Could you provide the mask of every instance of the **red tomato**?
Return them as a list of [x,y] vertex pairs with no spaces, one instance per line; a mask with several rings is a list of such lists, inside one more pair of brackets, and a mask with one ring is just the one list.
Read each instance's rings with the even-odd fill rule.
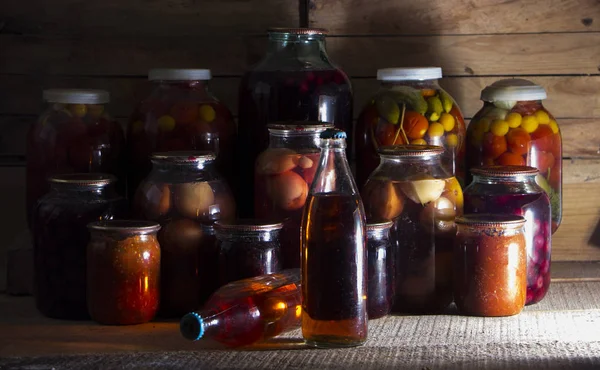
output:
[[[378,144],[382,146],[393,145],[396,137],[396,130],[397,126],[389,123],[384,120],[380,119],[375,131],[376,140]],[[402,134],[400,133],[395,143],[398,144],[405,144],[403,140]]]
[[485,156],[494,159],[498,158],[502,154],[507,151],[507,142],[505,136],[497,136],[489,132],[484,135],[482,146],[483,144],[483,152]]
[[409,140],[422,139],[429,127],[429,124],[426,117],[414,111],[406,111],[403,122],[403,128]]
[[499,165],[503,165],[510,166],[510,165],[521,166],[525,165],[526,163],[523,157],[520,155],[514,153],[508,152],[504,152],[500,157],[496,159],[496,163]]
[[518,155],[522,155],[527,153],[530,145],[531,139],[530,135],[522,128],[512,128],[506,136],[509,150],[514,153]]
[[553,146],[553,139],[554,135],[552,130],[549,125],[544,124],[540,124],[536,130],[531,135],[532,146],[537,149],[543,151],[551,151]]
[[181,123],[190,123],[194,121],[198,118],[199,110],[199,105],[193,102],[180,102],[173,105],[170,110],[170,115],[174,118],[176,122]]
[[[546,175],[549,169],[553,167],[555,163],[555,159],[554,155],[550,152],[537,151],[533,154],[529,156],[530,164],[528,164],[532,166],[538,168],[538,169],[542,175]],[[535,164],[534,162],[535,159]]]

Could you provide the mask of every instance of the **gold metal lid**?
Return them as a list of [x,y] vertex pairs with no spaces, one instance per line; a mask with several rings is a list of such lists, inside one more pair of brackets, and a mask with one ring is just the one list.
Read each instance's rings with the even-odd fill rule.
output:
[[493,228],[497,227],[502,228],[519,228],[525,225],[526,221],[524,217],[515,215],[501,214],[466,214],[466,215],[455,218],[455,223],[458,225],[466,225],[472,227],[489,228]]
[[393,145],[389,146],[383,146],[379,147],[378,152],[380,155],[401,156],[425,156],[440,155],[444,153],[445,149],[441,146],[425,145]]
[[215,153],[210,151],[175,151],[171,152],[159,152],[151,154],[151,160],[159,160],[179,164],[194,164],[202,162],[214,161],[216,157]]
[[161,227],[158,223],[150,221],[134,220],[106,220],[102,221],[96,221],[88,224],[87,228],[93,231],[116,232],[126,234],[146,234],[155,233],[159,231]]
[[530,176],[534,176],[538,174],[539,170],[537,168],[528,166],[510,166],[493,165],[489,166],[484,166],[478,167],[471,169],[471,173],[474,175],[492,177],[512,177],[522,175]]
[[293,28],[277,27],[273,27],[268,29],[268,33],[285,33],[297,35],[327,35],[329,30],[322,28]]
[[268,220],[250,219],[238,219],[234,221],[216,221],[214,225],[217,232],[221,231],[222,232],[240,231],[245,232],[253,232],[270,231],[281,230],[284,226],[283,222],[277,221]]
[[68,174],[58,174],[50,177],[49,182],[53,184],[63,184],[79,186],[94,187],[101,187],[113,183],[117,181],[116,177],[112,175],[103,173],[72,173]]

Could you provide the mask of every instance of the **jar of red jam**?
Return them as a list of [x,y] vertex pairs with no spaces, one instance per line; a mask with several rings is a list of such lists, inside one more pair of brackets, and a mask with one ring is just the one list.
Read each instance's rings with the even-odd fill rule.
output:
[[367,236],[368,274],[368,296],[367,307],[369,319],[376,319],[387,315],[391,311],[393,295],[394,274],[393,255],[392,243],[390,239],[390,229],[393,225],[392,221],[372,223],[366,224]]
[[257,159],[255,170],[255,212],[257,218],[285,221],[281,236],[282,258],[283,268],[300,268],[300,228],[305,202],[319,163],[320,151],[318,144],[320,133],[333,126],[319,124],[303,125],[303,121],[289,125],[269,124],[268,128],[270,137],[269,146]]
[[202,253],[201,242],[203,238],[202,224],[210,225],[219,220],[231,220],[235,218],[235,203],[231,192],[226,182],[215,170],[215,156],[212,152],[178,152],[156,153],[152,155],[153,169],[146,179],[138,186],[134,201],[134,213],[138,218],[159,222],[162,228],[158,236],[162,251],[161,272],[161,301],[159,315],[163,317],[176,317],[197,309],[201,301],[200,292],[204,283],[201,278],[201,266],[219,263],[217,260],[200,262]]
[[550,112],[543,106],[542,101],[548,97],[544,88],[529,81],[521,79],[504,79],[496,82],[484,89],[481,94],[481,100],[485,102],[480,111],[474,116],[469,125],[467,139],[467,169],[485,165],[526,166],[538,168],[540,175],[537,180],[549,197],[552,208],[552,233],[558,229],[562,218],[562,137],[558,124]]
[[527,257],[524,231],[525,219],[520,216],[501,214],[478,214],[456,218],[457,231],[456,242],[454,252],[454,299],[460,314],[479,316],[508,316],[515,315],[521,312],[525,305],[527,281]]
[[[302,28],[273,28],[268,31],[268,51],[264,58],[244,74],[240,87],[239,106],[239,134],[236,154],[240,185],[236,193],[242,217],[253,217],[254,173],[254,164],[259,154],[267,148],[269,140],[267,124],[285,121],[304,121],[328,123],[349,133],[353,132],[352,127],[353,99],[351,84],[346,74],[332,63],[327,53],[325,42],[327,31],[322,29]],[[350,142],[347,148],[353,148]]]
[[511,214],[525,217],[526,222],[525,227],[525,235],[527,250],[527,299],[526,304],[538,303],[546,294],[550,284],[551,240],[551,207],[547,193],[536,183],[542,178],[536,168],[524,166],[486,166],[472,169],[473,182],[464,190],[465,206],[465,213]]
[[153,84],[153,90],[137,106],[129,121],[128,130],[128,186],[131,197],[140,183],[152,169],[151,154],[155,152],[161,152],[189,150],[204,150],[213,151],[217,154],[216,167],[229,183],[233,185],[233,153],[235,142],[236,128],[231,114],[227,107],[216,98],[210,89],[211,72],[207,69],[151,69],[149,73],[149,79]]
[[443,75],[440,67],[420,67],[418,68],[386,68],[377,71],[377,78],[381,83],[380,89],[362,110],[357,122],[356,133],[357,181],[360,186],[364,185],[369,175],[379,164],[378,148],[384,146],[410,144],[443,146],[445,150],[441,161],[451,175],[456,177],[463,185],[465,173],[464,164],[466,127],[463,116],[454,99],[443,89],[439,86],[438,81]]
[[277,222],[271,222],[267,220],[240,219],[232,222],[218,221],[215,224],[217,243],[219,250],[219,284],[222,286],[232,281],[279,272],[282,268],[280,247],[280,233],[283,227],[283,223]]
[[92,222],[88,225],[91,235],[91,239],[87,249],[88,272],[87,277],[87,284],[88,290],[87,301],[90,315],[93,320],[103,325],[126,325],[139,324],[151,321],[154,317],[159,306],[161,250],[156,235],[160,228],[158,223],[146,221],[118,220]]
[[108,220],[123,217],[126,210],[126,203],[115,191],[116,178],[112,175],[91,173],[55,175],[49,179],[51,191],[41,198],[32,219],[32,230],[34,257],[34,293],[37,309],[46,316],[59,319],[85,319],[89,318],[86,302],[86,247],[89,241],[88,223],[99,220]]
[[73,173],[106,173],[115,175],[119,180],[119,190],[125,190],[125,167],[123,166],[124,140],[123,130],[119,124],[113,120],[106,109],[110,97],[108,92],[100,90],[66,89],[50,89],[43,92],[45,108],[37,122],[30,127],[27,138],[26,209],[30,228],[34,210],[39,199],[51,189],[46,179],[56,174]]
[[391,233],[394,246],[394,275],[395,285],[392,312],[414,313],[419,314],[441,312],[452,302],[452,253],[456,230],[454,218],[462,214],[463,202],[462,190],[456,178],[446,171],[442,163],[442,157],[445,151],[443,147],[422,145],[400,145],[379,148],[381,163],[370,176],[361,193],[368,222],[375,220],[389,220],[394,222]]

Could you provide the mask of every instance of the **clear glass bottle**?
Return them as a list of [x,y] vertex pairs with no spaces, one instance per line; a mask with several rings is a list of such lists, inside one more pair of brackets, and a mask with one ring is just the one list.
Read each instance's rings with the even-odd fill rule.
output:
[[390,238],[390,230],[393,225],[393,221],[369,223],[366,225],[367,235],[368,265],[368,315],[369,319],[376,319],[385,316],[391,312],[394,286],[394,270],[393,249],[392,242]]
[[321,29],[299,28],[277,28],[268,30],[268,51],[264,58],[244,75],[240,86],[239,105],[239,134],[236,154],[239,186],[236,193],[242,217],[253,217],[252,197],[254,193],[253,175],[254,163],[259,154],[267,148],[269,139],[266,124],[286,121],[306,121],[328,123],[348,132],[352,132],[353,95],[350,82],[345,73],[334,65],[328,57],[325,45],[326,30]]
[[255,209],[256,217],[262,219],[276,219],[284,222],[284,227],[281,234],[282,258],[283,268],[300,268],[300,228],[303,210],[307,196],[318,166],[320,155],[318,144],[320,132],[333,126],[317,124],[304,125],[304,121],[288,125],[268,124],[269,136],[269,147],[257,157],[255,173]]
[[303,301],[302,332],[307,345],[317,347],[344,347],[361,345],[367,340],[367,287],[368,281],[365,215],[361,199],[346,157],[345,132],[335,129],[328,129],[320,134],[321,158],[304,210],[301,230],[302,264],[302,293]]

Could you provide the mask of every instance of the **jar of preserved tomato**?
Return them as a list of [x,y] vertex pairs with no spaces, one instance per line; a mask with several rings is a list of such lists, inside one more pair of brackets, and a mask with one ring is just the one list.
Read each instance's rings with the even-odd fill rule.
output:
[[[152,155],[153,170],[137,189],[134,201],[134,214],[141,219],[159,222],[162,228],[158,236],[162,251],[161,264],[161,299],[159,315],[163,317],[176,317],[197,309],[200,303],[200,295],[189,292],[201,292],[203,282],[200,276],[200,268],[201,242],[203,235],[201,224],[211,224],[218,220],[229,220],[235,218],[235,202],[228,186],[214,168],[215,153],[193,151],[195,152],[179,152],[157,153]],[[204,261],[203,265],[219,262],[215,261]]]
[[160,228],[159,223],[144,221],[118,220],[93,222],[88,225],[91,235],[91,239],[87,249],[88,272],[87,277],[88,294],[87,299],[90,316],[96,322],[106,325],[128,325],[148,322],[154,318],[159,305],[159,290],[161,251],[156,235]]
[[231,114],[227,107],[214,96],[209,87],[211,72],[207,69],[151,69],[149,73],[149,79],[153,84],[153,89],[149,96],[139,103],[130,119],[128,127],[128,186],[131,197],[140,183],[152,169],[151,154],[155,152],[190,150],[202,150],[213,151],[217,154],[216,167],[229,183],[233,185],[233,153],[235,142],[236,128]]
[[229,282],[266,274],[276,273],[282,270],[280,251],[280,232],[283,227],[283,223],[277,222],[270,222],[266,220],[242,219],[233,222],[219,221],[215,223],[217,246],[219,250],[219,283],[221,287]]
[[[347,132],[353,132],[352,127],[353,98],[351,84],[346,74],[332,63],[328,56],[325,45],[326,30],[307,28],[273,28],[268,31],[268,54],[245,74],[241,83],[239,101],[239,133],[236,158],[240,184],[236,193],[242,217],[253,217],[253,173],[255,161],[259,154],[267,148],[269,138],[266,124],[284,121],[307,121],[329,123]],[[353,148],[350,143],[347,148]]]
[[269,147],[257,157],[255,172],[255,212],[257,218],[285,221],[281,236],[282,258],[283,268],[300,268],[300,228],[303,211],[308,192],[314,178],[320,159],[319,136],[322,131],[333,126],[318,124],[304,125],[299,121],[298,124],[283,125],[277,124],[268,124],[270,138]]
[[123,217],[126,210],[126,203],[115,191],[115,177],[107,174],[85,173],[55,175],[49,179],[51,191],[40,199],[32,220],[32,230],[34,250],[34,293],[37,309],[46,316],[59,319],[85,319],[89,318],[86,302],[86,247],[89,241],[88,223],[99,220],[107,220]]
[[548,96],[543,87],[522,79],[504,79],[496,82],[484,89],[481,94],[484,104],[480,111],[475,115],[469,125],[467,139],[467,169],[485,165],[535,166],[540,172],[538,180],[550,199],[552,210],[552,232],[554,233],[560,225],[562,217],[562,139],[559,127],[553,116],[541,103]]
[[392,245],[390,238],[390,229],[393,224],[392,220],[383,222],[371,223],[366,224],[367,236],[368,274],[368,297],[367,306],[369,319],[376,319],[387,315],[391,310],[393,296],[394,272]]
[[486,166],[472,169],[473,182],[464,190],[465,206],[465,213],[511,214],[525,217],[525,235],[527,250],[527,299],[526,304],[538,303],[546,294],[550,284],[551,240],[551,208],[548,196],[536,181],[541,179],[539,172],[536,168],[524,166]]
[[463,196],[461,188],[456,178],[448,173],[442,164],[443,147],[422,145],[399,145],[379,148],[381,163],[370,176],[361,192],[368,221],[375,220],[393,220],[392,238],[395,244],[394,258],[395,286],[392,312],[429,313],[443,311],[452,301],[452,252],[456,230],[454,218],[463,212]]
[[55,174],[72,173],[107,173],[115,175],[119,181],[119,190],[125,190],[123,158],[124,150],[124,137],[122,127],[112,119],[105,108],[110,98],[109,93],[101,90],[63,89],[52,89],[42,92],[46,107],[37,122],[30,127],[27,138],[26,203],[29,227],[38,199],[49,191],[50,187],[47,179]]
[[362,110],[357,122],[356,133],[357,181],[360,186],[364,185],[369,175],[379,165],[378,148],[382,146],[411,144],[416,145],[430,145],[443,146],[445,150],[441,161],[451,175],[456,177],[464,185],[465,123],[461,111],[453,98],[439,86],[438,81],[443,75],[440,67],[422,67],[420,68],[390,68],[377,70],[377,77],[381,84],[379,91]]
[[481,215],[468,215],[456,218],[457,234],[454,255],[454,299],[460,314],[480,316],[508,316],[515,315],[521,312],[525,304],[527,280],[527,257],[524,232],[525,219],[521,216],[480,214]]

